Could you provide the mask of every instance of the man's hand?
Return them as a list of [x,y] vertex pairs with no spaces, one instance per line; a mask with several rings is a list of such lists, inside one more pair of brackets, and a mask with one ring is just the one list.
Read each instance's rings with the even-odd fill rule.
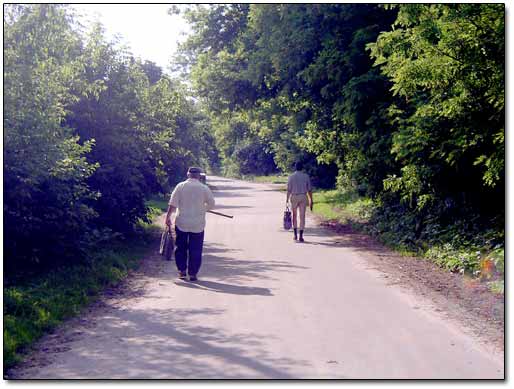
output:
[[171,222],[170,218],[166,218],[166,220],[165,224],[171,229]]

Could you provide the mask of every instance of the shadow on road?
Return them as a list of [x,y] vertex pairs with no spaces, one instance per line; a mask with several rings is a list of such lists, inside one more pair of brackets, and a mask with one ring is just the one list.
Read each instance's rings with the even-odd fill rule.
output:
[[181,281],[174,281],[177,286],[216,292],[217,293],[223,293],[241,295],[249,295],[272,296],[271,290],[267,288],[255,287],[251,287],[235,285],[230,284],[211,281],[202,279],[195,282]]
[[308,269],[308,267],[292,264],[290,262],[270,259],[240,259],[231,256],[231,253],[242,251],[240,250],[230,249],[221,244],[206,243],[204,247],[204,251],[201,272],[200,276],[208,277],[209,279],[213,278],[225,282],[230,282],[243,283],[249,280],[256,279],[275,279],[270,274],[282,271],[293,271],[303,269]]
[[[219,328],[196,324],[203,323],[203,318],[224,314],[224,309],[199,309],[145,310],[129,309],[112,313],[107,325],[96,331],[93,336],[111,338],[110,348],[106,349],[102,343],[93,343],[73,349],[74,358],[80,358],[80,366],[90,366],[92,377],[98,379],[121,378],[144,378],[148,379],[179,378],[187,379],[252,378],[293,378],[288,373],[288,368],[309,365],[306,361],[275,357],[264,350],[261,336],[246,332],[242,328],[231,333],[225,332]],[[59,373],[73,376],[78,372],[61,368]],[[266,339],[274,337],[271,333]]]
[[213,210],[215,211],[221,209],[230,209],[247,208],[255,208],[251,206],[239,205],[227,205],[219,204],[221,205],[216,204],[215,208]]
[[[371,250],[377,254],[390,252],[385,246],[376,241],[368,235],[346,229],[343,231],[334,231],[334,230],[322,225],[318,225],[316,226],[307,226],[304,235],[305,242],[301,243],[302,244],[317,246],[338,247],[338,248],[343,247],[350,248],[353,250],[363,252],[368,252]],[[286,239],[290,239],[292,243],[296,243],[292,239],[293,234],[292,229],[287,231],[283,229],[280,229],[276,231],[288,236]]]

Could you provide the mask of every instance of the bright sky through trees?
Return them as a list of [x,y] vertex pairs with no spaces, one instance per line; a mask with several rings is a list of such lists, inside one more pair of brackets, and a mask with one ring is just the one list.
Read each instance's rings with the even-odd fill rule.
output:
[[185,38],[183,34],[189,31],[187,23],[178,15],[168,15],[169,4],[75,4],[73,5],[84,17],[84,23],[91,22],[98,20],[104,25],[109,36],[120,35],[122,39],[131,49],[135,56],[139,56],[144,60],[151,60],[168,72],[170,60],[177,47],[177,41],[181,41]]

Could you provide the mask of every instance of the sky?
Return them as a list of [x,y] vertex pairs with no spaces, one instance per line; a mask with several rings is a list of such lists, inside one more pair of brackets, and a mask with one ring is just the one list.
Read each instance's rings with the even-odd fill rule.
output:
[[140,57],[144,60],[151,60],[168,72],[170,61],[177,48],[177,41],[182,41],[186,38],[181,34],[189,31],[188,25],[180,15],[168,15],[167,11],[172,5],[160,4],[73,4],[80,14],[84,15],[82,20],[86,24],[93,21],[98,20],[105,26],[108,38],[118,34],[131,50],[136,57]]

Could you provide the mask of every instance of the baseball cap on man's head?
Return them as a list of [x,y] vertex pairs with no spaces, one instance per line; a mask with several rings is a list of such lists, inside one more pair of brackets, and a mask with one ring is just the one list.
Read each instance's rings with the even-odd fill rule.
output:
[[199,174],[203,172],[201,168],[197,167],[189,167],[188,172],[188,174]]

